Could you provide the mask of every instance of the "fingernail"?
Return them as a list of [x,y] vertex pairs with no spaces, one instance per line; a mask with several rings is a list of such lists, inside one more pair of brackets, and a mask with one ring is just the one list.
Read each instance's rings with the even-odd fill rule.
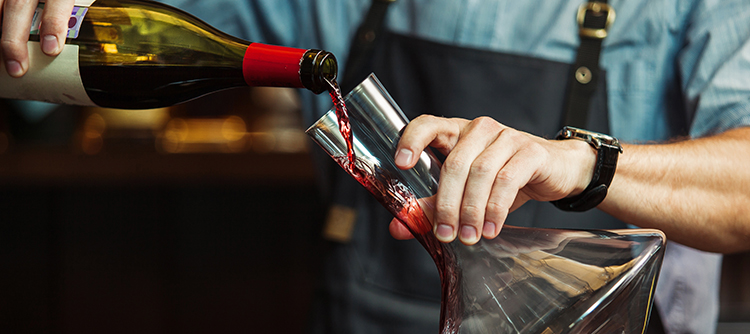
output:
[[55,53],[58,47],[58,41],[56,36],[52,35],[47,35],[43,37],[42,44],[42,51],[46,54],[51,54]]
[[461,238],[460,236],[461,241],[472,244],[476,242],[478,238],[477,234],[477,230],[474,226],[466,225],[461,228]]
[[453,227],[449,225],[445,224],[438,224],[436,230],[436,234],[437,238],[441,241],[446,242],[452,241],[453,237]]
[[13,77],[18,77],[22,75],[23,70],[20,63],[14,60],[10,60],[6,62],[6,68],[8,73]]
[[483,235],[486,236],[493,236],[495,232],[496,228],[496,226],[494,223],[490,222],[485,222],[483,229]]
[[404,166],[409,164],[412,158],[413,153],[410,150],[406,149],[402,149],[397,152],[395,160],[396,164],[400,166]]

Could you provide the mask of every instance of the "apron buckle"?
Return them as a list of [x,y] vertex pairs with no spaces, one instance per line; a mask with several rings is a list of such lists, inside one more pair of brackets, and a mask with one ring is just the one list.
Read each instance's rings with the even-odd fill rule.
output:
[[583,4],[579,7],[577,15],[577,20],[579,27],[579,34],[585,37],[597,39],[603,39],[607,36],[609,28],[614,21],[616,15],[614,9],[610,6],[608,4],[596,1],[591,1]]

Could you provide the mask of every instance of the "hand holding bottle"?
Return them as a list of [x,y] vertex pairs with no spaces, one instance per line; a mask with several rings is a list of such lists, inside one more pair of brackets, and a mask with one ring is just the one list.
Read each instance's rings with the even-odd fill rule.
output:
[[[5,66],[9,74],[14,77],[22,77],[29,68],[29,61],[27,43],[35,10],[40,1],[34,0],[0,0],[0,9],[2,17],[2,36],[0,40],[0,47]],[[67,33],[68,21],[74,5],[74,0],[46,0],[44,10],[42,14],[39,34],[42,51],[49,56],[56,56],[61,52]]]
[[[335,57],[329,52],[316,49],[303,49],[252,43],[217,30],[193,15],[165,4],[150,0],[48,0],[43,5],[34,0],[0,0],[0,4],[4,2],[3,59],[7,69],[0,67],[0,98],[43,101],[52,103],[127,109],[146,109],[170,106],[220,90],[245,86],[268,86],[306,88],[315,93],[327,91],[327,81],[335,80],[337,69]],[[61,21],[64,28],[57,32]]]

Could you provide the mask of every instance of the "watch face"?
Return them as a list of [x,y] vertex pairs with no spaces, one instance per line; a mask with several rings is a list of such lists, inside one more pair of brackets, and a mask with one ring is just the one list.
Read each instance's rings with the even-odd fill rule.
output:
[[603,145],[613,146],[622,151],[621,145],[617,139],[608,135],[591,131],[569,126],[565,126],[558,135],[558,139],[579,139],[587,142],[597,149]]

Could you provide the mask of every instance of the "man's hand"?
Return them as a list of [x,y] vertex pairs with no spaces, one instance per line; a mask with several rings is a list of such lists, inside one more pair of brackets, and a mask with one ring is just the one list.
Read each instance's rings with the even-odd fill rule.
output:
[[[490,118],[485,117],[469,120],[454,118],[450,119],[431,116],[419,116],[407,126],[400,140],[395,158],[399,168],[405,169],[413,167],[416,163],[420,152],[429,145],[447,156],[441,171],[438,193],[434,198],[434,210],[431,216],[437,238],[443,242],[449,242],[458,237],[464,244],[475,244],[481,237],[492,238],[497,236],[508,214],[529,200],[550,201],[578,194],[586,188],[591,180],[597,154],[588,143],[576,140],[559,141],[543,139],[505,126]],[[410,234],[399,222],[393,221],[390,227],[391,234],[398,239],[410,238]]]
[[[2,17],[2,36],[0,40],[0,50],[7,72],[14,77],[21,77],[26,73],[29,67],[29,62],[27,42],[29,37],[33,15],[38,4],[38,0],[0,0],[0,13]],[[40,42],[42,51],[49,56],[56,56],[61,52],[66,38],[69,18],[74,6],[74,0],[46,0],[44,11],[42,12],[40,32]]]
[[[547,140],[509,128],[489,118],[479,118],[472,121],[423,116],[411,122],[405,129],[395,157],[398,168],[412,168],[422,149],[429,145],[446,154],[437,195],[431,198],[420,200],[439,240],[449,242],[457,236],[465,244],[475,244],[480,237],[495,238],[508,214],[529,200],[548,201],[576,195],[583,191],[591,180],[596,154],[589,144],[579,140]],[[750,250],[750,127],[741,127],[708,137],[645,145],[623,145],[625,153],[620,157],[616,173],[606,198],[597,208],[629,224],[662,230],[670,240],[705,251],[729,253]],[[391,234],[398,239],[407,239],[412,235],[395,219],[390,226]]]

